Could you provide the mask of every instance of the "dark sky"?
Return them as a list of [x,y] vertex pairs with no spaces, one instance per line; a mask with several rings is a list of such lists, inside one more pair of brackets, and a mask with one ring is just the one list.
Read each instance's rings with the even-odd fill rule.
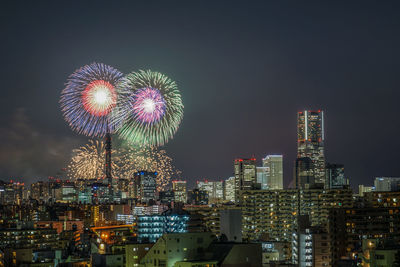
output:
[[227,178],[233,173],[233,158],[254,156],[259,160],[267,154],[284,154],[285,185],[292,179],[293,164],[296,154],[296,112],[305,109],[323,109],[325,113],[327,162],[345,164],[346,172],[352,184],[371,184],[374,176],[400,176],[399,152],[400,148],[399,98],[400,70],[400,6],[398,1],[314,1],[275,1],[271,3],[251,1],[136,1],[32,1],[3,1],[0,11],[1,95],[0,160],[0,179],[16,178],[28,182],[54,174],[69,160],[71,149],[85,143],[87,139],[72,132],[63,118],[58,104],[60,93],[68,75],[81,66],[96,61],[111,65],[126,73],[140,69],[150,69],[162,72],[176,81],[181,91],[185,107],[184,119],[175,137],[165,148],[187,180]]

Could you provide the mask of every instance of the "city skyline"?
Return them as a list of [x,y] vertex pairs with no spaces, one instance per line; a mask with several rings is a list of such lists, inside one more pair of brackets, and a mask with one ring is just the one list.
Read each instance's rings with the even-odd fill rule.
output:
[[0,103],[0,267],[36,266],[57,267],[326,267],[400,267],[400,167],[396,156],[400,148],[399,132],[400,96],[400,2],[392,1],[181,1],[22,1],[2,1],[0,13],[0,45],[2,94]]
[[[181,176],[192,186],[199,179],[221,180],[233,176],[233,159],[255,157],[260,167],[262,158],[269,154],[282,154],[284,159],[284,187],[291,183],[296,153],[296,113],[302,110],[325,110],[325,161],[344,164],[346,175],[354,187],[358,184],[372,185],[374,177],[398,176],[400,172],[395,156],[400,144],[396,137],[400,127],[397,121],[399,110],[396,101],[399,95],[397,74],[400,55],[396,48],[400,42],[398,35],[394,34],[399,28],[398,3],[376,5],[365,2],[361,5],[340,3],[308,5],[297,4],[290,6],[260,3],[244,6],[238,3],[212,5],[175,3],[173,8],[162,5],[154,7],[147,4],[124,4],[112,6],[99,3],[91,9],[84,3],[57,5],[44,3],[6,4],[3,8],[5,15],[2,19],[4,41],[0,44],[3,61],[1,74],[5,97],[1,99],[2,124],[0,135],[4,142],[1,151],[0,177],[5,180],[16,179],[29,183],[57,174],[66,164],[72,150],[86,143],[88,139],[71,132],[63,120],[58,101],[60,92],[68,75],[81,65],[100,60],[127,73],[135,69],[154,69],[165,73],[177,82],[182,94],[185,107],[183,122],[174,139],[164,147],[174,160],[174,165],[183,172]],[[142,23],[146,10],[152,10],[158,15],[150,22]],[[111,21],[104,21],[101,16],[106,12],[113,13]],[[109,37],[104,35],[104,29],[117,28]],[[339,13],[344,7],[349,13]],[[92,21],[87,21],[87,15],[92,16]],[[375,164],[368,164],[373,157]]]

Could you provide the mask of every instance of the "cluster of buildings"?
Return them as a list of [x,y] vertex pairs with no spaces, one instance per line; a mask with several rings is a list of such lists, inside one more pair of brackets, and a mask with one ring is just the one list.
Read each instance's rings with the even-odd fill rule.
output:
[[266,155],[259,167],[255,158],[236,158],[233,163],[233,176],[223,181],[198,181],[195,187],[189,190],[185,180],[173,180],[170,190],[158,191],[156,181],[157,173],[140,171],[131,180],[117,179],[111,183],[109,181],[85,180],[70,181],[51,179],[34,183],[29,187],[14,181],[0,183],[0,266],[166,266],[170,267],[265,266],[395,266],[400,264],[400,178],[390,177],[377,177],[373,186],[359,185],[359,193],[354,193],[350,186],[342,164],[326,162],[324,146],[324,122],[323,111],[304,111],[298,113],[298,143],[297,156],[294,166],[292,188],[283,188],[283,155]]

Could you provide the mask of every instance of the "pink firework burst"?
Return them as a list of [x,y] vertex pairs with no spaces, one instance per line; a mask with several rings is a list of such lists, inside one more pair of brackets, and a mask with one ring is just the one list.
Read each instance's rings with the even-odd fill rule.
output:
[[82,93],[82,101],[84,109],[91,114],[95,116],[104,116],[108,114],[116,104],[117,96],[113,85],[106,81],[102,80],[96,80],[89,83],[86,87]]
[[141,122],[151,124],[157,122],[164,116],[165,112],[165,105],[166,107],[165,101],[159,90],[149,87],[148,87],[137,90],[134,95],[131,103],[132,105],[132,110],[135,115],[135,118]]

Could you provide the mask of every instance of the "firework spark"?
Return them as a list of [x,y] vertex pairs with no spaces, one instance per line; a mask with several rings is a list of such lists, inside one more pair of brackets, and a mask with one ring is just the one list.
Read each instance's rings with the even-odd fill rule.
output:
[[[97,140],[89,140],[89,143],[83,146],[78,149],[73,149],[73,155],[67,169],[69,178],[77,179],[97,179],[104,178],[105,174],[105,147],[104,142]],[[113,171],[115,175],[118,170],[117,166],[113,166]],[[115,157],[114,160],[118,160]]]
[[172,176],[180,175],[180,171],[176,170],[172,162],[172,158],[168,156],[165,150],[160,150],[153,146],[154,147],[142,147],[136,148],[122,149],[119,154],[119,161],[118,163],[120,176],[126,178],[132,178],[136,172],[140,171],[144,171],[157,172],[157,188],[159,191],[164,189],[170,183]]
[[[155,147],[140,147],[136,148],[118,148],[112,151],[113,155],[113,163],[112,167],[113,173],[113,177],[132,179],[137,171],[146,171],[157,172],[157,184],[158,190],[163,190],[169,183],[172,177],[180,174],[180,171],[176,170],[172,162],[172,158],[168,156],[165,150],[160,150]],[[103,142],[90,140],[88,144],[73,151],[73,156],[68,167],[68,175],[74,179],[98,179],[104,177],[105,149]]]
[[137,92],[133,97],[131,102],[132,106],[132,110],[135,115],[136,119],[142,122],[151,124],[157,122],[164,116],[165,112],[165,102],[161,94],[157,89],[151,88],[144,88],[137,91]]
[[118,102],[116,107],[113,111],[112,118],[113,124],[118,125],[117,133],[124,139],[134,144],[144,146],[159,146],[165,144],[176,132],[183,117],[183,106],[181,96],[177,88],[176,83],[163,74],[157,72],[140,70],[142,71],[131,73],[124,77],[118,85],[118,90],[122,96]]
[[60,101],[63,114],[72,129],[81,134],[89,136],[97,136],[102,137],[108,132],[113,132],[114,127],[111,123],[110,116],[112,109],[116,106],[118,99],[118,95],[115,86],[121,79],[123,74],[110,66],[100,63],[92,63],[77,70],[70,76],[62,93]]

